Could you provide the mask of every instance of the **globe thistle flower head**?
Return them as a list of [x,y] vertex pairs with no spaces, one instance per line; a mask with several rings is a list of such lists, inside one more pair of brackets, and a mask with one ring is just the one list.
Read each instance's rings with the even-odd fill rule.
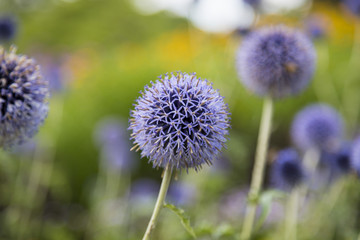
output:
[[106,169],[119,170],[132,170],[136,167],[137,163],[133,158],[130,149],[130,145],[128,141],[128,134],[126,128],[120,120],[114,117],[105,117],[98,122],[95,128],[94,135],[94,140],[96,145],[100,148],[102,156],[102,163]]
[[42,77],[40,73],[40,68],[33,59],[23,55],[16,55],[16,48],[11,48],[9,53],[0,48],[0,146],[6,148],[16,144],[20,144],[25,140],[34,136],[40,126],[43,122],[47,115],[48,109],[48,97],[49,93],[47,83]]
[[150,86],[145,87],[145,90],[137,100],[135,108],[131,113],[130,127],[129,128],[132,132],[131,136],[134,141],[135,145],[132,149],[140,149],[143,157],[148,157],[155,167],[165,167],[168,165],[173,168],[182,169],[186,169],[193,168],[197,170],[205,163],[210,165],[212,161],[220,152],[225,143],[229,125],[229,115],[227,106],[224,102],[218,91],[214,90],[212,86],[207,80],[203,80],[199,78],[194,74],[190,74],[178,72],[160,76],[158,80]]
[[14,38],[17,29],[17,25],[15,21],[12,17],[8,16],[3,16],[1,17],[0,18],[0,42],[5,42],[9,41]]
[[308,84],[313,75],[315,67],[315,51],[311,42],[305,35],[295,30],[282,26],[267,27],[254,31],[245,38],[237,53],[237,61],[236,66],[241,80],[245,86],[247,88],[259,96],[270,96],[277,99],[295,95],[301,92]]
[[342,137],[343,131],[343,121],[341,116],[336,110],[329,106],[325,104],[314,104],[306,107],[297,114],[292,124],[292,128],[291,133],[294,144],[298,147],[303,150],[307,150],[311,148],[314,148],[319,150],[332,151],[338,147]]
[[286,149],[279,152],[273,164],[271,174],[272,180],[276,187],[283,190],[290,190],[301,183],[305,177],[305,171],[300,161],[299,155],[297,153],[294,149]]
[[351,162],[351,166],[356,172],[359,177],[360,175],[360,137],[358,137],[353,143],[351,150],[350,157]]

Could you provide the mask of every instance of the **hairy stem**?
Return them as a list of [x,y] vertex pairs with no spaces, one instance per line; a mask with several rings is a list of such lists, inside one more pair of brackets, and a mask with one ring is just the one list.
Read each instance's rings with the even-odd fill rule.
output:
[[164,174],[162,182],[158,196],[154,209],[152,216],[149,222],[145,233],[143,237],[143,240],[149,240],[152,230],[155,229],[156,223],[159,216],[160,210],[163,208],[164,202],[171,179],[172,168],[169,166],[167,166],[164,171]]
[[248,196],[248,203],[246,209],[246,214],[242,231],[241,235],[241,239],[245,240],[250,239],[254,223],[259,195],[262,185],[267,152],[270,134],[271,127],[271,123],[273,111],[273,102],[271,98],[267,97],[264,102],[261,120],[259,133],[254,166],[253,170],[251,183],[250,190]]

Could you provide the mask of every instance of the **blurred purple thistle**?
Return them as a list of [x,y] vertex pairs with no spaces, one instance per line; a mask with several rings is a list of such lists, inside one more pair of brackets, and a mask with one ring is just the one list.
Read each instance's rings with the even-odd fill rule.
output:
[[326,21],[323,16],[319,15],[312,15],[306,19],[305,22],[305,29],[308,35],[313,39],[321,39],[325,37],[327,33],[328,29],[328,25]]
[[179,206],[184,206],[193,204],[195,200],[197,191],[196,186],[193,184],[188,183],[179,181],[177,181],[170,185],[168,195],[169,202]]
[[315,51],[311,42],[305,35],[298,31],[284,26],[277,26],[273,27],[265,27],[251,32],[244,40],[238,51],[236,66],[241,80],[245,87],[260,96],[268,96],[276,99],[283,98],[295,95],[303,91],[308,85],[313,75],[315,68]]
[[114,117],[106,117],[97,123],[94,133],[94,140],[97,146],[101,149],[103,157],[103,162],[105,169],[126,170],[131,170],[135,168],[137,164],[130,151],[130,144],[128,141],[129,136],[128,135],[124,124],[118,119]]
[[48,110],[48,99],[49,95],[48,82],[44,80],[41,74],[39,65],[32,59],[24,55],[16,55],[16,48],[11,48],[9,53],[0,47],[0,90],[0,146],[6,148],[23,143],[27,139],[31,138],[35,135],[47,116]]
[[343,0],[343,3],[344,5],[348,10],[349,11],[355,15],[359,17],[360,17],[360,1],[358,0]]
[[12,40],[15,36],[17,31],[17,24],[15,20],[12,16],[1,16],[0,19],[0,43],[3,42],[8,42]]
[[316,148],[317,150],[321,150],[332,151],[338,147],[342,138],[343,132],[343,121],[341,116],[336,110],[329,106],[325,104],[312,104],[314,105],[307,106],[296,115],[292,125],[291,133],[292,139],[296,146],[303,150],[307,150],[311,148]]
[[303,182],[305,177],[305,171],[300,161],[300,158],[297,152],[293,149],[286,149],[279,152],[273,164],[271,173],[271,177],[274,184],[279,189],[288,191],[292,189]]

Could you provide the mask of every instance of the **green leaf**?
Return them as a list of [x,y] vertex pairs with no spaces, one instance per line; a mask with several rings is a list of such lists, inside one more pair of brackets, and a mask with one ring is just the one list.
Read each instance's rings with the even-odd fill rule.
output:
[[165,207],[173,211],[180,219],[182,224],[187,232],[194,238],[196,238],[196,235],[194,230],[191,226],[190,224],[190,220],[189,216],[187,216],[184,210],[175,206],[174,205],[165,203],[164,206]]
[[279,199],[283,198],[286,194],[284,192],[277,190],[270,190],[262,193],[259,199],[259,204],[262,208],[262,212],[260,216],[259,220],[256,226],[256,230],[260,229],[263,225],[266,219],[270,213],[271,205],[273,200],[275,199]]

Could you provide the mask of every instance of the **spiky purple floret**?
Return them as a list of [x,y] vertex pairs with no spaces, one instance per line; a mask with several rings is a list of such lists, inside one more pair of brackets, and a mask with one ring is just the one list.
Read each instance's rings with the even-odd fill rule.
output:
[[0,48],[0,146],[6,148],[16,144],[20,144],[25,140],[34,136],[46,117],[48,112],[48,97],[49,93],[47,83],[42,77],[40,73],[40,68],[33,59],[23,55],[17,55],[14,48],[7,52]]
[[286,149],[279,152],[273,164],[271,174],[272,180],[276,187],[285,190],[290,190],[294,187],[298,185],[304,180],[305,176],[305,171],[300,161],[298,153],[293,149]]
[[213,160],[221,150],[226,140],[225,136],[228,134],[229,120],[228,108],[219,92],[213,89],[212,85],[206,80],[202,80],[194,74],[190,74],[178,72],[160,76],[158,80],[150,86],[146,86],[142,96],[138,98],[134,109],[131,113],[130,127],[129,128],[132,132],[131,136],[135,144],[134,149],[141,150],[142,157],[148,157],[155,167],[165,167],[168,165],[173,168],[182,169],[195,168],[195,170],[200,169],[203,163],[211,164]]
[[355,170],[359,177],[360,175],[360,137],[359,137],[355,140],[354,141],[351,150],[350,157],[351,161],[351,165],[354,170]]
[[355,15],[360,16],[360,1],[358,0],[343,0],[343,2],[347,9]]
[[294,144],[302,150],[306,150],[311,148],[315,148],[319,150],[333,151],[337,147],[339,146],[343,133],[343,121],[341,116],[336,110],[329,106],[325,104],[312,104],[314,105],[307,106],[296,115],[292,125],[291,133]]
[[315,51],[311,42],[305,35],[295,30],[281,26],[263,28],[252,32],[244,40],[238,51],[236,64],[241,80],[245,86],[256,94],[262,96],[268,95],[274,98],[282,98],[298,94],[308,85],[313,75],[315,67],[315,60],[316,56]]
[[13,17],[7,16],[3,16],[1,17],[0,18],[0,42],[8,41],[15,37],[17,27],[16,23]]

